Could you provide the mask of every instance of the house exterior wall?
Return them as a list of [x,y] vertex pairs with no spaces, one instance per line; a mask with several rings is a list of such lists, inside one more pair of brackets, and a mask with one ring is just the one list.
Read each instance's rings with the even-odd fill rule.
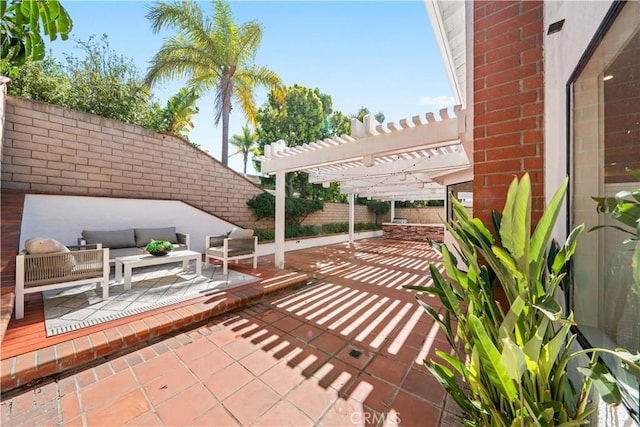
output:
[[245,201],[264,191],[241,175],[226,167],[205,153],[176,137],[157,133],[120,122],[32,100],[7,96],[2,161],[2,189],[33,193],[180,200],[237,225],[248,227],[254,223],[253,215]]
[[474,197],[473,214],[488,223],[492,210],[501,211],[505,203],[508,186],[515,176],[519,177],[528,171],[532,184],[532,220],[536,223],[544,210],[544,138],[543,17],[543,3],[539,1],[473,1],[473,113],[474,139],[473,143]]

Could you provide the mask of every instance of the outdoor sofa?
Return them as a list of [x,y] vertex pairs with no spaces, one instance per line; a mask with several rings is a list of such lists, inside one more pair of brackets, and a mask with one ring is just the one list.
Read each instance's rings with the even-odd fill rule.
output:
[[115,263],[115,258],[120,257],[144,254],[146,245],[152,240],[166,240],[174,244],[174,251],[185,250],[189,250],[190,234],[180,233],[176,232],[176,227],[165,227],[163,228],[134,228],[119,230],[82,230],[82,237],[78,238],[79,245],[96,244],[101,244],[103,248],[109,248],[110,263]]

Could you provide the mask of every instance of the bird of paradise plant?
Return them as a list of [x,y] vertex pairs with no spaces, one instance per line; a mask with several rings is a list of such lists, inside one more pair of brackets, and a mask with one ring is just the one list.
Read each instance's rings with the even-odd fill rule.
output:
[[[460,268],[455,257],[446,245],[441,247],[446,280],[435,265],[429,266],[434,286],[406,286],[425,294],[435,294],[446,309],[442,315],[417,295],[418,302],[441,328],[453,349],[435,351],[440,361],[424,360],[425,365],[466,414],[464,423],[471,426],[573,426],[585,424],[593,408],[588,405],[588,397],[592,384],[607,403],[620,403],[621,395],[615,381],[598,359],[598,353],[614,354],[629,372],[640,380],[640,354],[632,354],[622,349],[611,350],[602,348],[576,349],[575,337],[570,328],[574,323],[572,314],[565,315],[557,300],[556,293],[566,274],[566,266],[575,252],[577,239],[585,226],[577,226],[558,250],[549,250],[552,232],[566,192],[567,179],[554,195],[531,236],[531,185],[529,175],[511,182],[495,238],[479,219],[470,219],[462,203],[452,200],[456,219],[445,225],[457,243],[457,251],[465,266]],[[569,361],[582,359],[585,355],[591,358],[588,365],[577,369],[583,375],[578,385],[569,376]],[[508,301],[508,309],[494,302],[493,290],[496,280],[501,284]]]

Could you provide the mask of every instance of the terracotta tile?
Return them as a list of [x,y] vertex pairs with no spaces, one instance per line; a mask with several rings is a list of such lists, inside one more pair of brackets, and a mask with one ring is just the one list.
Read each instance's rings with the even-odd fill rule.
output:
[[192,340],[188,343],[181,347],[175,350],[175,354],[181,359],[186,362],[188,362],[199,358],[204,357],[213,352],[217,350],[217,346],[207,339],[202,337],[196,340]]
[[[363,369],[373,358],[377,354],[370,350],[369,347],[351,344],[349,344],[346,346],[336,354],[336,357],[342,361],[355,367],[359,369]],[[359,352],[358,356],[355,352]]]
[[241,425],[248,425],[252,424],[279,400],[278,395],[272,390],[258,379],[255,379],[224,401],[223,404],[232,415],[239,421]]
[[200,416],[218,404],[216,400],[206,388],[200,384],[196,384],[183,392],[172,397],[160,405],[156,407],[157,412],[160,418],[165,425],[187,425],[191,421]]
[[165,353],[165,354],[136,365],[132,369],[137,379],[140,384],[145,384],[152,380],[177,367],[182,367],[183,365],[177,356],[173,353]]
[[418,398],[403,391],[400,391],[393,402],[391,408],[396,411],[396,417],[400,420],[400,424],[409,426],[418,425],[438,425],[440,417],[440,408],[431,403]]
[[124,356],[117,358],[110,361],[109,363],[114,372],[118,372],[125,369],[129,369],[129,367],[124,357]]
[[152,412],[144,412],[143,414],[131,420],[125,425],[133,427],[156,427],[162,424],[156,413]]
[[302,325],[301,321],[293,317],[289,316],[285,316],[272,323],[271,325],[276,328],[286,333],[287,333],[297,328]]
[[316,337],[316,338],[311,341],[310,345],[332,355],[336,353],[345,346],[346,342],[347,342],[345,338],[333,334],[328,332],[326,332]]
[[304,378],[299,372],[286,365],[285,363],[279,363],[261,375],[260,379],[279,394],[280,396],[284,396],[301,382]]
[[48,402],[56,400],[58,395],[58,388],[56,382],[50,382],[50,383],[43,385],[39,387],[34,390],[35,396],[36,405],[42,405]]
[[190,373],[186,367],[177,367],[169,371],[163,371],[162,375],[147,383],[143,387],[146,394],[151,403],[155,405],[158,405],[175,395],[180,393],[197,382],[197,381]]
[[404,363],[379,355],[377,355],[367,367],[366,372],[371,375],[395,385],[399,385],[405,376],[405,375],[410,368],[408,364]]
[[60,396],[63,396],[67,394],[76,392],[77,387],[74,376],[70,376],[62,378],[58,381],[58,387]]
[[445,391],[438,381],[425,369],[411,369],[401,386],[402,389],[421,398],[429,401],[439,407],[442,407],[446,393]]
[[203,427],[207,426],[216,427],[222,427],[220,426],[229,427],[240,426],[239,422],[228,413],[226,409],[222,405],[218,405],[194,420],[192,423],[193,426],[198,426]]
[[80,389],[80,396],[82,403],[82,408],[86,411],[99,409],[106,406],[115,400],[132,391],[138,388],[138,384],[130,371],[121,371],[114,375],[99,382],[90,385],[84,388]]
[[209,390],[220,400],[223,400],[234,393],[242,387],[254,379],[254,376],[241,365],[238,363],[234,363],[210,376],[204,383]]
[[17,416],[30,411],[31,409],[35,407],[35,397],[34,392],[30,390],[16,396],[12,399],[11,410],[12,416]]
[[81,414],[80,404],[77,393],[73,392],[74,393],[68,393],[60,397],[60,405],[62,417],[63,422],[67,422],[72,420],[80,416]]
[[337,391],[330,388],[324,388],[318,384],[314,378],[312,378],[305,381],[287,396],[287,400],[300,409],[306,414],[316,423],[326,411],[337,399]]
[[96,382],[96,378],[93,369],[87,369],[76,374],[76,377],[78,384],[79,387],[82,388],[95,383]]
[[258,376],[273,366],[278,363],[278,359],[275,358],[271,355],[262,351],[257,351],[247,356],[240,360],[240,363],[248,369],[249,371]]
[[154,351],[152,347],[145,347],[138,350],[138,353],[144,361],[147,361],[153,359],[158,356],[157,355],[155,351]]
[[305,323],[290,331],[289,334],[301,340],[306,343],[308,343],[323,333],[323,330],[310,324]]
[[151,346],[155,352],[159,355],[160,355],[166,352],[170,351],[170,350],[166,344],[163,342],[161,341],[156,343]]
[[342,393],[348,389],[351,384],[355,381],[360,373],[360,371],[352,366],[345,363],[336,358],[332,358],[326,362],[323,366],[314,373],[312,376],[318,380],[318,384],[324,388],[330,387]]
[[241,334],[237,334],[236,332],[230,330],[224,329],[225,330],[216,331],[211,334],[206,338],[211,341],[218,346],[222,347],[230,343],[235,341],[237,338],[241,338]]
[[109,404],[102,407],[87,411],[86,417],[88,425],[101,425],[106,426],[110,425],[114,426],[118,425],[122,425],[134,419],[150,410],[147,402],[141,390],[137,389],[127,394],[120,396],[118,400],[112,401]]
[[112,371],[111,366],[107,363],[103,363],[102,365],[99,365],[92,369],[97,381],[99,381],[109,377],[114,374],[113,369]]
[[378,412],[383,412],[391,401],[397,387],[395,387],[385,382],[371,376],[363,373],[355,380],[351,387],[346,391],[346,396],[360,402]]
[[16,376],[23,376],[36,372],[36,367],[35,352],[31,352],[17,356],[15,364],[15,368]]
[[93,348],[91,342],[87,336],[83,337],[74,338],[73,343],[75,350],[75,354],[78,359],[84,359],[84,354],[89,354],[93,355]]
[[360,426],[367,425],[366,421],[370,421],[371,415],[366,411],[361,402],[358,402],[352,399],[338,399],[328,410],[317,424],[318,426],[327,427],[346,427],[351,426],[355,427]]
[[242,358],[255,351],[259,348],[248,340],[244,338],[239,338],[232,342],[231,342],[224,346],[224,351],[233,358],[237,360]]
[[144,361],[137,352],[135,352],[129,354],[125,356],[125,359],[128,365],[133,368],[134,367],[144,362]]
[[37,350],[36,355],[38,367],[40,371],[47,369],[51,365],[55,366],[57,362],[55,352],[55,346],[50,346]]
[[109,342],[105,334],[101,331],[92,334],[88,337],[95,352],[96,356],[102,356],[109,353],[111,349]]
[[255,318],[265,323],[266,324],[270,324],[284,317],[286,315],[285,314],[279,311],[271,309],[270,309]]
[[207,379],[215,373],[225,368],[234,362],[233,359],[221,350],[216,350],[204,356],[194,360],[188,363],[188,368],[202,381]]
[[309,426],[313,426],[314,422],[300,410],[287,401],[280,401],[278,403],[259,419],[255,426],[270,427],[283,427],[294,426],[298,427]]

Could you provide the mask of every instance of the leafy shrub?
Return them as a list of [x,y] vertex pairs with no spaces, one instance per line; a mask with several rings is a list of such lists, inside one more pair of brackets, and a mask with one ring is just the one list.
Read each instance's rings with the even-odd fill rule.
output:
[[[303,220],[310,214],[316,211],[324,209],[322,201],[293,198],[285,198],[285,217],[288,224],[295,224],[300,225]],[[275,196],[269,193],[263,193],[254,197],[247,202],[248,207],[252,210],[257,220],[268,218],[275,218]]]

